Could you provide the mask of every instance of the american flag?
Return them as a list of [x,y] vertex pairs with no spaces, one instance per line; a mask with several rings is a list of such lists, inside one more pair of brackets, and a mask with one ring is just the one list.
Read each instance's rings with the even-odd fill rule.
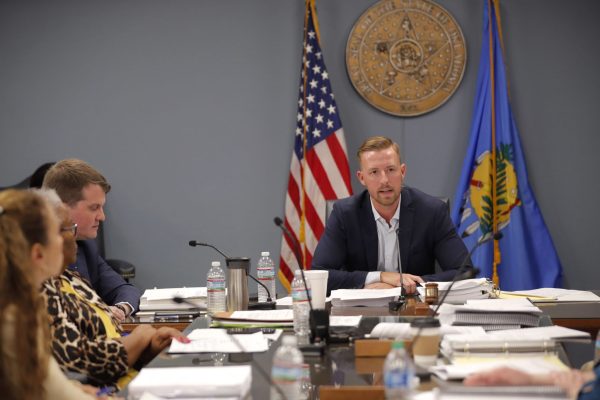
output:
[[[303,52],[294,149],[292,156],[285,206],[285,225],[301,244],[305,269],[310,267],[313,254],[325,227],[326,202],[346,197],[352,194],[349,166],[344,135],[336,104],[325,65],[319,39],[318,24],[313,0],[307,0],[304,30]],[[284,236],[281,249],[279,279],[289,292],[294,271],[299,267],[293,253],[294,245]]]

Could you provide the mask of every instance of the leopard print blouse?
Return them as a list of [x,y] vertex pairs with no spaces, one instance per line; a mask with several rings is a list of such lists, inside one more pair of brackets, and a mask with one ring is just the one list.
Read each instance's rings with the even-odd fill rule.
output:
[[[106,330],[100,318],[91,304],[103,310],[112,317],[110,310],[88,283],[78,273],[66,270],[63,274],[46,282],[43,287],[43,293],[47,301],[48,311],[51,321],[52,343],[54,357],[64,370],[71,371],[83,374],[90,378],[95,385],[114,385],[120,377],[124,376],[128,370],[128,364],[127,353],[123,344],[118,340],[108,338]],[[61,290],[61,280],[66,280],[81,297],[72,293],[66,293]],[[122,333],[119,323],[112,319],[118,333]]]

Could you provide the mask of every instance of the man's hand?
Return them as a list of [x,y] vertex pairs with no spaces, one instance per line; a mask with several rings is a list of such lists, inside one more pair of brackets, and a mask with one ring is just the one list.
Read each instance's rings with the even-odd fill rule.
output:
[[111,311],[111,312],[116,319],[120,322],[122,322],[124,321],[126,317],[124,312],[119,308],[115,306],[111,306],[109,307]]
[[500,368],[473,374],[464,379],[464,385],[469,386],[501,386],[514,385],[518,386],[537,385],[553,385],[561,388],[566,391],[569,398],[576,398],[578,393],[583,385],[589,381],[595,379],[595,375],[590,371],[584,372],[572,369],[568,371],[556,371],[545,374],[529,374],[522,371],[507,367],[500,367]]
[[[412,294],[416,292],[416,285],[425,281],[419,276],[403,273],[402,276],[402,284],[407,294]],[[397,287],[400,286],[400,278],[401,274],[394,272],[381,272],[380,277],[381,282]]]

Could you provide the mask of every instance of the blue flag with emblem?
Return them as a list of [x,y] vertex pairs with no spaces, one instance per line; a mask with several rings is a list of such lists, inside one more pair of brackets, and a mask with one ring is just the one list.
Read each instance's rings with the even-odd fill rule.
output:
[[470,139],[452,211],[452,218],[468,248],[472,248],[482,238],[497,232],[502,232],[502,238],[485,244],[476,250],[472,258],[475,266],[481,268],[481,276],[490,277],[503,290],[523,290],[542,287],[560,287],[562,283],[562,268],[550,235],[528,182],[525,160],[515,122],[512,114],[503,57],[503,46],[498,4],[497,0],[484,0],[483,31],[482,47]]

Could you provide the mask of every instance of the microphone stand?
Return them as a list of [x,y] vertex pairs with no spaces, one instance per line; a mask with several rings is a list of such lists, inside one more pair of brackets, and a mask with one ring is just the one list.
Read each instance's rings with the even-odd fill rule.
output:
[[[272,299],[271,294],[268,288],[261,282],[253,276],[246,270],[246,275],[256,282],[266,290],[267,296],[267,301],[261,303],[257,302],[252,304],[248,304],[248,309],[255,309],[253,310],[262,309],[276,309],[276,302]],[[216,247],[208,243],[200,242],[194,240],[190,240],[188,244],[192,247],[200,246],[205,247],[209,247],[215,250],[224,257],[227,262],[232,259],[225,254]]]
[[311,341],[312,345],[302,345],[298,347],[305,355],[312,356],[323,356],[325,352],[324,344],[329,338],[329,314],[327,310],[314,310],[312,304],[312,299],[309,293],[304,273],[303,260],[300,250],[300,245],[296,239],[285,226],[280,217],[275,217],[274,222],[283,232],[286,237],[294,244],[294,252],[300,271],[309,306],[309,320]]
[[398,255],[398,266],[400,277],[400,295],[397,300],[393,300],[388,303],[389,311],[394,312],[398,311],[406,302],[406,299],[404,294],[403,281],[403,273],[401,264],[400,251],[400,242],[399,238],[400,232],[399,226],[396,230],[397,237]]

